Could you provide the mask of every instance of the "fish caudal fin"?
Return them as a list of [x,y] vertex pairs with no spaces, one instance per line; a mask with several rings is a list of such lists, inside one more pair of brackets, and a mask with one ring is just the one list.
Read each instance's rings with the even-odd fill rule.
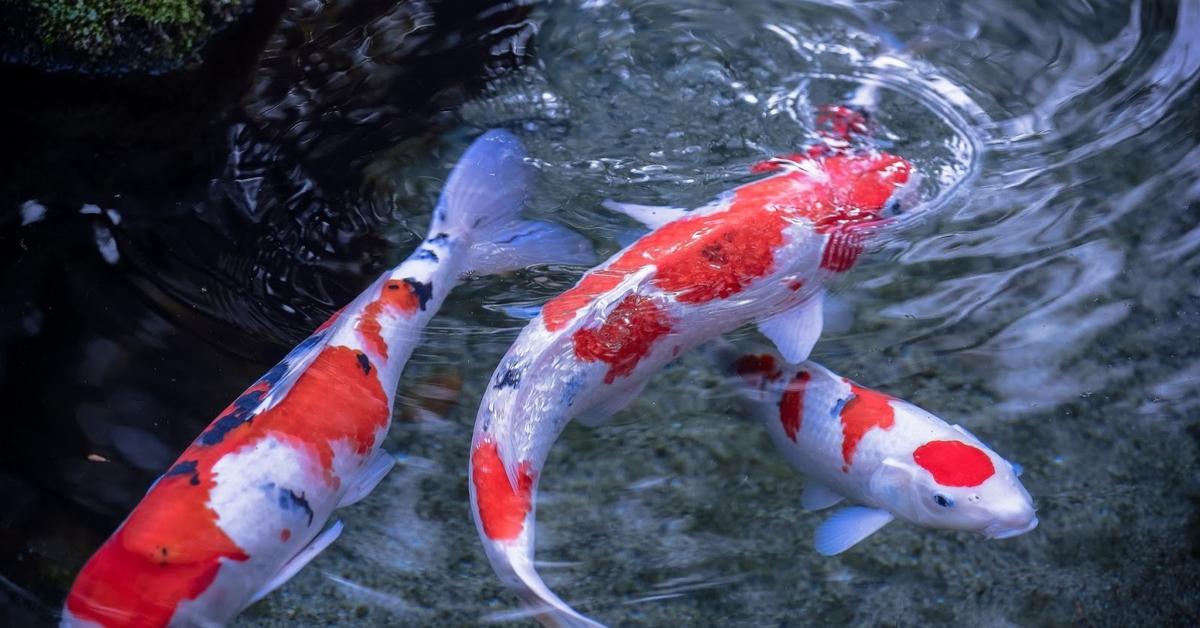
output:
[[531,543],[524,543],[525,534],[511,542],[484,541],[489,559],[495,571],[508,588],[516,594],[530,615],[545,627],[598,628],[604,625],[582,615],[551,591],[534,568],[532,558]]
[[444,234],[465,237],[472,245],[466,270],[486,274],[515,270],[537,264],[552,263],[589,264],[594,258],[590,243],[583,237],[563,227],[545,222],[520,220],[519,216],[535,178],[536,171],[525,159],[525,151],[516,137],[503,130],[491,130],[479,137],[465,152],[449,176],[434,214],[431,238]]

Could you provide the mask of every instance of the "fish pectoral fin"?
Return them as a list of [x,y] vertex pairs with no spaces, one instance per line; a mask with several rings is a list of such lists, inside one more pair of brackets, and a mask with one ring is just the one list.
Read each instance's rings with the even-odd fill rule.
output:
[[891,513],[884,510],[859,506],[852,506],[838,510],[817,527],[814,537],[815,550],[822,555],[831,556],[844,552],[880,529],[895,518]]
[[783,358],[791,364],[798,364],[806,360],[820,337],[823,327],[823,293],[818,293],[797,306],[758,323],[757,328],[775,344]]
[[821,510],[835,505],[843,500],[844,496],[836,492],[832,488],[810,479],[806,483],[804,490],[801,497],[801,506],[806,510]]
[[279,571],[252,597],[247,606],[254,604],[289,580],[314,558],[336,540],[343,530],[345,525],[338,519],[329,527],[319,534],[306,546],[281,567]]
[[357,503],[367,496],[383,479],[395,464],[395,458],[385,450],[380,449],[376,451],[351,480],[336,508],[341,508]]
[[647,384],[648,380],[635,386],[612,390],[605,390],[606,397],[591,408],[576,415],[575,420],[588,427],[596,427],[604,424],[614,415],[628,405],[643,391]]
[[656,206],[622,203],[609,199],[602,202],[602,206],[608,210],[623,214],[637,221],[650,228],[655,229],[675,220],[684,217],[689,211],[685,209],[667,206]]

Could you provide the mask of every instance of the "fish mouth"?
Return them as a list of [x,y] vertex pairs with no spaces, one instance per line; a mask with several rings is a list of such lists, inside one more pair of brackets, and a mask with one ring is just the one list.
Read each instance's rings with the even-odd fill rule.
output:
[[1006,539],[1021,535],[1031,531],[1037,527],[1039,523],[1039,519],[1035,516],[1026,523],[1020,526],[1012,527],[996,524],[989,526],[984,530],[984,535],[990,539]]

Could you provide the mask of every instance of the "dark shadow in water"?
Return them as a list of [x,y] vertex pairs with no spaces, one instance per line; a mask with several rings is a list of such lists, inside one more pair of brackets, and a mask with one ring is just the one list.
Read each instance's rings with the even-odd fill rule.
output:
[[345,1],[328,3],[316,13],[276,1],[261,2],[250,17],[211,41],[202,66],[160,76],[93,77],[0,66],[6,96],[0,109],[0,137],[4,137],[0,197],[0,393],[8,400],[0,422],[0,575],[0,604],[15,623],[47,623],[79,566],[136,502],[150,482],[235,394],[341,303],[394,252],[395,244],[379,237],[398,218],[360,209],[361,170],[375,155],[404,139],[429,133],[449,119],[449,112],[526,56],[528,7],[478,0],[470,2]]

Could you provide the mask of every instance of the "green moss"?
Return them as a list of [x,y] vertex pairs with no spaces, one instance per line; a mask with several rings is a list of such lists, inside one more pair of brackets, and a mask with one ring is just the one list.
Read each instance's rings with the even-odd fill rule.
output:
[[95,61],[110,61],[115,64],[136,67],[157,67],[174,65],[184,60],[227,15],[232,15],[242,5],[240,0],[31,0],[29,16],[40,43],[46,50],[54,50]]

